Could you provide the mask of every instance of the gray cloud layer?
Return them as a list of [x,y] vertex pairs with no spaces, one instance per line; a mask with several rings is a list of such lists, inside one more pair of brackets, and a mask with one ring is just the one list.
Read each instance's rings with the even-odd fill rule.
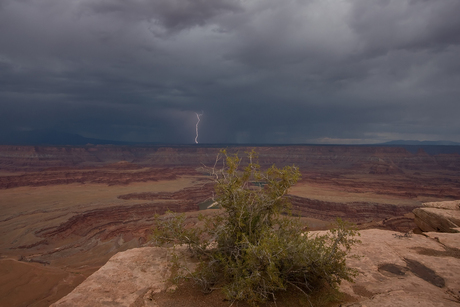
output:
[[57,129],[90,137],[130,141],[177,142],[194,143],[196,112],[204,112],[200,126],[200,142],[319,143],[344,143],[377,142],[395,139],[444,140],[460,141],[460,0],[284,0],[89,0],[69,1],[47,0],[1,0],[0,5],[0,124],[1,130]]

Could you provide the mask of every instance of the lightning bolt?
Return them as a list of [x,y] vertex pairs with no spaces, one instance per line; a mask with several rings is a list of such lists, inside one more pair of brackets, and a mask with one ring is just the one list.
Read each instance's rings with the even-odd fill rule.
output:
[[197,117],[198,121],[197,119],[196,128],[196,132],[195,143],[198,144],[198,138],[199,134],[198,131],[198,127],[200,122],[200,118],[203,114],[202,112],[201,114],[195,113]]

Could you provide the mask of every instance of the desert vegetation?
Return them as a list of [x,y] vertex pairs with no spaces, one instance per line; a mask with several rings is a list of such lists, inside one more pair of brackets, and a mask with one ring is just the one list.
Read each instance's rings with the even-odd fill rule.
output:
[[209,217],[202,217],[204,227],[185,227],[185,215],[171,213],[162,217],[157,217],[157,225],[152,239],[160,245],[173,243],[187,246],[191,253],[201,261],[196,272],[191,272],[177,260],[178,278],[189,278],[202,287],[203,291],[208,292],[218,289],[222,290],[230,301],[245,301],[254,307],[269,300],[276,300],[278,293],[291,287],[303,292],[308,298],[311,293],[325,286],[334,288],[343,280],[351,280],[357,272],[346,266],[346,256],[352,245],[357,242],[355,231],[339,220],[337,227],[324,234],[306,232],[299,219],[293,217],[290,213],[290,205],[286,196],[289,188],[299,180],[300,172],[296,166],[287,166],[281,169],[273,166],[263,172],[257,162],[257,156],[254,151],[247,153],[247,162],[222,150],[210,172],[214,178],[215,186],[214,205],[222,208],[222,214]]

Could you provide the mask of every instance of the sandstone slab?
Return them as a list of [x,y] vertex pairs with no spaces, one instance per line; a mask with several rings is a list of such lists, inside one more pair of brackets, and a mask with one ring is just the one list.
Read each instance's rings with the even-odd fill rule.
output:
[[[354,298],[354,302],[341,305],[350,307],[411,306],[427,307],[431,306],[450,307],[460,307],[460,257],[458,248],[460,244],[460,234],[438,233],[429,233],[425,235],[402,235],[391,231],[373,229],[361,231],[361,244],[354,246],[347,264],[358,270],[359,274],[354,283],[343,282],[339,289]],[[155,293],[168,290],[168,285],[165,281],[170,275],[170,263],[171,257],[167,249],[160,248],[144,247],[121,252],[110,259],[108,263],[91,276],[71,293],[53,305],[53,307],[76,306],[149,306],[162,307],[161,302],[155,300]]]
[[448,201],[432,202],[423,203],[423,207],[427,207],[434,208],[452,210],[460,210],[460,200],[456,200],[452,201]]
[[415,216],[414,220],[416,224],[422,231],[431,232],[458,232],[456,228],[460,227],[460,210],[452,210],[443,208],[435,207],[424,207],[422,208],[417,208],[413,210]]
[[114,256],[102,267],[66,296],[50,306],[55,307],[78,306],[96,307],[103,306],[157,306],[150,298],[153,294],[167,289],[167,285],[166,280],[170,277],[171,259],[170,253],[167,248],[147,247],[137,248],[118,253]]
[[[354,283],[343,282],[341,286],[342,291],[356,298],[358,302],[345,305],[349,307],[406,306],[460,306],[460,258],[454,251],[460,240],[460,234],[443,234],[437,233],[429,234],[434,238],[422,235],[416,235],[402,236],[390,231],[372,229],[361,231],[361,237],[362,243],[353,248],[352,254],[359,256],[358,260],[350,257],[348,264],[360,272]],[[433,235],[440,235],[436,240]]]

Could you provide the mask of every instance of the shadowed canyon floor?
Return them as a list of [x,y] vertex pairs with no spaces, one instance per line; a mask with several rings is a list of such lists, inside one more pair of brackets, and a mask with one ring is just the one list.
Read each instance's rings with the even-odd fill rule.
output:
[[[218,149],[213,147],[126,147],[104,146],[68,147],[34,147],[0,146],[0,299],[0,306],[47,306],[69,292],[117,252],[140,246],[147,241],[155,214],[161,214],[168,210],[187,212],[189,224],[197,223],[197,209],[212,196],[213,186],[204,166],[213,166]],[[291,191],[291,199],[295,213],[304,216],[311,229],[327,229],[329,223],[339,217],[355,222],[362,228],[379,228],[397,231],[406,231],[415,227],[411,211],[423,202],[456,199],[460,199],[460,158],[459,154],[429,155],[423,152],[411,153],[402,148],[384,147],[281,146],[257,148],[262,166],[298,164],[302,173],[302,179]],[[239,151],[240,155],[250,148],[229,148],[230,152]],[[212,209],[204,214],[213,214]]]

